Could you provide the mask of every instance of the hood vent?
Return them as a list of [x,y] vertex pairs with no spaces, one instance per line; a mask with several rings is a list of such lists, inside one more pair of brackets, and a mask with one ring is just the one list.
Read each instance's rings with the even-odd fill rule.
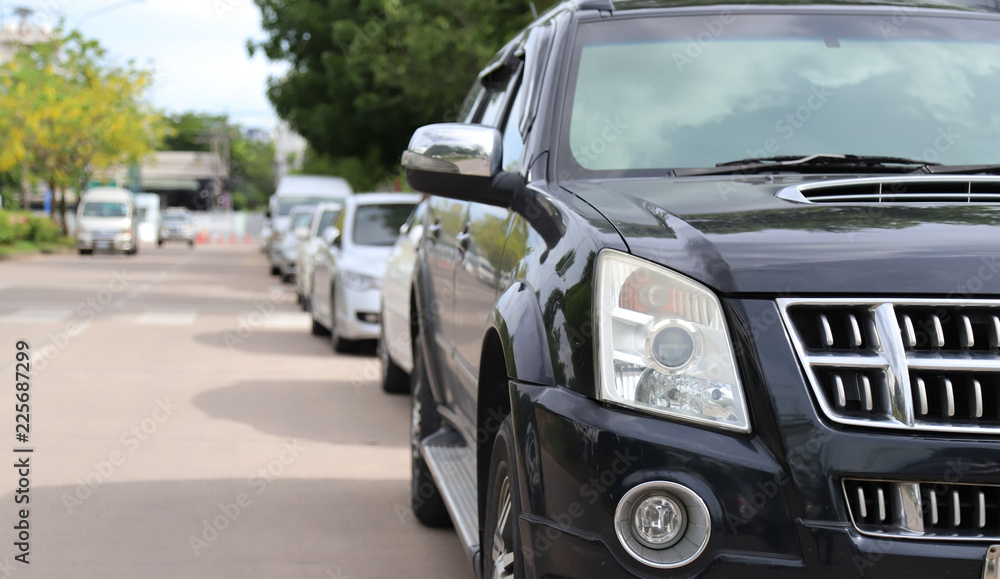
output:
[[896,177],[862,178],[816,182],[787,187],[776,193],[778,198],[799,203],[904,203],[917,204],[940,203],[1000,203],[1000,177],[990,176],[900,176]]

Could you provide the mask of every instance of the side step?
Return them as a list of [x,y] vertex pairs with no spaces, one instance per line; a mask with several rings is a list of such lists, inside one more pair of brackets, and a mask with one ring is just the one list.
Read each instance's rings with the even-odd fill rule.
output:
[[460,538],[470,557],[475,560],[479,550],[479,531],[477,489],[476,458],[475,451],[467,446],[458,434],[453,431],[442,430],[422,441],[420,447],[421,454],[426,462],[445,503]]

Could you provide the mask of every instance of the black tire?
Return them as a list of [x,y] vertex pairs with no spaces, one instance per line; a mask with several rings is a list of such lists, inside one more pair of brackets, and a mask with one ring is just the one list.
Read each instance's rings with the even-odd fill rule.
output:
[[[515,452],[512,420],[509,415],[502,423],[493,447],[488,478],[487,498],[483,529],[482,546],[483,577],[511,577],[518,579],[525,576],[518,521],[518,516],[521,510],[516,466],[514,462]],[[498,574],[496,568],[498,563],[504,565],[504,569]]]
[[188,241],[189,249],[193,249],[195,244],[193,240],[190,240]]
[[[386,340],[384,321],[383,316],[377,348],[377,353],[380,360],[382,373],[382,386],[384,392],[392,394],[408,393],[410,390],[410,376],[392,360]],[[382,311],[385,311],[384,306]]]
[[162,248],[164,242],[162,241],[164,240],[157,240],[157,246],[160,248]]
[[426,526],[435,527],[450,527],[452,522],[446,506],[427,465],[420,453],[419,447],[420,441],[439,430],[441,426],[441,419],[437,411],[426,373],[421,350],[418,345],[415,349],[415,354],[411,401],[410,443],[411,447],[411,507],[418,521]]
[[330,331],[332,346],[335,352],[340,353],[352,353],[357,351],[359,345],[357,341],[343,338],[338,331],[334,295],[334,288],[331,288],[330,313]]
[[134,256],[138,254],[138,245],[136,242],[130,249],[125,252],[126,255],[130,256]]
[[270,273],[272,276],[276,276],[281,275],[281,271],[279,267],[275,265],[271,265],[270,268]]
[[79,255],[91,255],[93,254],[93,250],[91,249],[78,249]]

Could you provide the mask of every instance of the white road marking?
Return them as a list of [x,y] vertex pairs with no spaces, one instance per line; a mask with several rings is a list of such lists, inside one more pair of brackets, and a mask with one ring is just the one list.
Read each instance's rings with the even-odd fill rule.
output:
[[272,329],[307,330],[311,328],[311,319],[310,314],[304,312],[296,313],[286,313],[275,313],[265,318],[262,327]]
[[146,311],[141,314],[135,323],[139,325],[172,326],[188,326],[193,325],[197,315],[197,312],[168,312]]
[[24,308],[0,318],[0,322],[5,323],[57,323],[67,319],[73,314],[73,309],[42,309]]

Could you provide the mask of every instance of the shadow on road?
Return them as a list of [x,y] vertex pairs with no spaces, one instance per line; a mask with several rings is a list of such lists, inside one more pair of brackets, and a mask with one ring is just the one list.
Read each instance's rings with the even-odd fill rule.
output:
[[[169,481],[115,483],[113,473],[102,482],[93,481],[94,488],[70,486],[32,488],[30,519],[30,567],[15,563],[11,552],[8,565],[17,569],[16,575],[37,578],[167,579],[188,578],[263,578],[284,577],[326,579],[330,577],[375,578],[399,577],[464,578],[472,576],[453,531],[422,528],[409,511],[409,482],[400,480],[306,480],[278,477],[235,480]],[[8,552],[15,551],[10,527],[2,533]],[[392,556],[371,556],[379,544]],[[12,493],[2,497],[3,504],[14,506]],[[296,460],[308,460],[307,453]]]
[[409,422],[409,399],[402,397],[385,395],[376,381],[367,378],[362,374],[353,379],[305,381],[247,381],[201,393],[193,398],[192,403],[211,417],[245,423],[262,432],[279,437],[326,442],[399,447],[407,445]]

